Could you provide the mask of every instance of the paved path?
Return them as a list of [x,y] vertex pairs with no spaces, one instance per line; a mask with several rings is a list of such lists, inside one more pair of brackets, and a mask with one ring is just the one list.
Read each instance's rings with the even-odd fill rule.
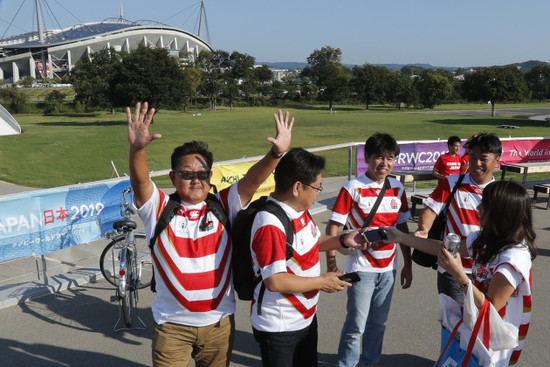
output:
[[[151,311],[153,296],[147,289],[139,293],[139,311],[147,328],[143,330],[113,332],[118,313],[118,305],[109,301],[115,290],[105,281],[94,276],[97,272],[97,257],[106,242],[97,241],[92,243],[71,248],[72,253],[50,254],[52,265],[56,260],[58,268],[50,269],[50,287],[66,290],[38,298],[32,295],[27,283],[22,281],[9,285],[0,285],[0,302],[6,287],[12,296],[22,295],[28,302],[0,307],[0,353],[3,366],[150,366]],[[430,269],[415,267],[413,285],[410,290],[402,290],[397,283],[388,322],[381,364],[388,366],[432,366],[437,357],[440,343],[439,325],[437,321],[437,293],[435,287],[435,273]],[[533,273],[534,283],[533,317],[525,349],[520,360],[520,366],[550,366],[550,350],[546,347],[550,324],[547,313],[550,302],[550,249],[550,210],[544,210],[546,198],[542,198],[534,210],[539,249]],[[345,315],[346,292],[321,295],[318,314],[319,322],[319,358],[321,366],[336,366],[336,353],[340,332]],[[248,319],[250,303],[239,301],[236,314],[236,340],[231,366],[260,366],[258,347],[253,339]],[[320,204],[316,206],[314,217],[320,227],[325,228],[329,214],[322,205],[330,206],[338,190],[346,178],[324,179],[324,191],[319,197]],[[11,270],[33,269],[36,265],[33,259],[27,259]],[[345,260],[340,256],[338,263],[342,268]],[[78,283],[87,277],[92,281]],[[410,222],[410,228],[414,229],[415,223]],[[324,254],[321,258],[324,269]],[[35,282],[35,289],[41,283]]]

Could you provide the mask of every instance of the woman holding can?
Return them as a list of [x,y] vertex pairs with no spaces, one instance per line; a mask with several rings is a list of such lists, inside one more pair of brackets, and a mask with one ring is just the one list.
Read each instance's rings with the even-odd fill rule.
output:
[[519,343],[516,348],[494,352],[496,366],[508,366],[517,362],[525,342],[531,315],[532,260],[536,257],[535,234],[532,221],[531,199],[523,186],[517,183],[508,181],[495,181],[484,189],[482,201],[478,208],[481,230],[470,234],[459,246],[458,256],[453,257],[445,248],[441,241],[420,238],[405,234],[392,227],[384,228],[387,232],[389,241],[401,243],[438,256],[438,263],[451,274],[465,293],[470,283],[462,268],[460,256],[468,256],[474,259],[473,274],[473,291],[475,304],[480,309],[486,297],[505,320],[519,328]]

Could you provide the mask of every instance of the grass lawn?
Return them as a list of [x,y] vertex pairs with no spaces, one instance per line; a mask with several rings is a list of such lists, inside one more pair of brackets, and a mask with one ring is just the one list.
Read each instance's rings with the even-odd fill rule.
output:
[[[128,172],[126,129],[126,115],[120,111],[114,114],[103,112],[88,114],[70,114],[47,116],[26,114],[14,116],[24,130],[20,135],[0,137],[0,180],[33,187],[51,187],[111,178],[114,174],[110,162],[114,162],[120,174]],[[488,112],[486,117],[469,117],[427,113],[416,110],[399,111],[374,107],[368,111],[359,106],[337,106],[335,113],[331,114],[323,107],[299,107],[288,109],[296,119],[292,145],[307,148],[349,142],[363,142],[373,132],[388,132],[398,140],[411,140],[446,139],[451,135],[457,135],[464,138],[481,131],[494,132],[500,137],[544,136],[548,134],[543,122],[509,117],[490,117],[490,108],[485,104]],[[171,151],[176,146],[188,140],[204,140],[209,144],[216,161],[232,159],[263,154],[271,147],[265,138],[275,133],[272,115],[277,108],[255,107],[218,111],[182,112],[162,110],[156,115],[151,131],[162,134],[163,138],[152,143],[147,151],[151,170],[168,169]],[[348,167],[347,148],[319,153],[326,157],[328,165],[326,175],[346,175]],[[501,124],[521,126],[512,130],[499,128]],[[515,107],[547,107],[548,104],[533,104]],[[463,109],[472,109],[472,105],[459,105]]]

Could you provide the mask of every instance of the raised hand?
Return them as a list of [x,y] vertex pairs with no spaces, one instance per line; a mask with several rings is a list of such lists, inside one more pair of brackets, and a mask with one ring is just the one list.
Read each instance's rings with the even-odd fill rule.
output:
[[277,133],[275,138],[269,137],[266,139],[273,144],[273,151],[276,155],[280,155],[284,153],[289,149],[291,141],[291,133],[294,122],[294,116],[289,121],[290,115],[288,110],[283,116],[283,111],[279,109],[278,113],[273,114],[274,117],[276,128]]
[[128,124],[128,138],[131,148],[138,150],[145,148],[153,139],[161,138],[161,134],[150,134],[149,127],[152,122],[155,112],[155,108],[148,109],[148,103],[146,102],[142,105],[139,101],[136,105],[133,116],[129,107],[126,108],[126,112]]

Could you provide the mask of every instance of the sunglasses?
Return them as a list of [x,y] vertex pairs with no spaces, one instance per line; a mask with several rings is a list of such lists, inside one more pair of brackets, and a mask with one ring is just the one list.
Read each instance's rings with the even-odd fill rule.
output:
[[176,174],[179,174],[183,180],[191,180],[195,178],[197,178],[200,180],[207,180],[210,176],[211,171],[209,170],[205,170],[201,171],[172,171]]

